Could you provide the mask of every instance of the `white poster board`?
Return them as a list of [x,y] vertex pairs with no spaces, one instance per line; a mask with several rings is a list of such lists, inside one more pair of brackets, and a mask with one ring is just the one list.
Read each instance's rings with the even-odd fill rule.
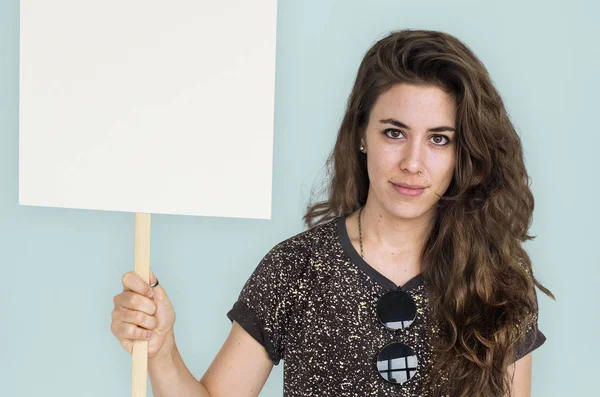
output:
[[22,0],[20,22],[19,198],[20,204],[25,205],[151,213],[270,219],[271,213],[271,196],[277,0],[246,1],[242,0],[172,0],[168,1],[142,0]]
[[[131,212],[136,213],[134,253],[134,271],[148,283],[150,268],[150,214],[168,214],[271,219],[271,209],[276,30],[276,0],[221,0],[215,1],[193,0],[101,0],[21,0],[20,8],[19,191],[19,204],[25,205]],[[146,396],[148,341],[136,340],[133,347],[132,397]]]

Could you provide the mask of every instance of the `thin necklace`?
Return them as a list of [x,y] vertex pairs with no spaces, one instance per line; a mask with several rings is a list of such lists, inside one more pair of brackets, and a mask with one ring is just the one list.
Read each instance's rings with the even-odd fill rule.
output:
[[359,237],[360,246],[361,256],[363,259],[364,261],[363,248],[362,238],[361,227],[361,218],[362,212],[364,207],[361,207],[359,211],[358,221]]

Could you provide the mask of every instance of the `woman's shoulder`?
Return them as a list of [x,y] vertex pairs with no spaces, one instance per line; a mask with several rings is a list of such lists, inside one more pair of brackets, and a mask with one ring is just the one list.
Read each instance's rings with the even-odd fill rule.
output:
[[281,241],[273,246],[264,257],[259,266],[266,272],[277,274],[279,278],[292,280],[301,278],[310,279],[326,269],[328,261],[322,258],[332,258],[331,253],[339,249],[337,223],[338,218],[325,222],[296,234]]
[[336,217],[335,219],[329,220],[313,227],[302,231],[277,243],[271,250],[279,254],[313,254],[325,249],[329,248],[330,244],[336,240],[338,235],[337,228],[337,224],[340,217]]

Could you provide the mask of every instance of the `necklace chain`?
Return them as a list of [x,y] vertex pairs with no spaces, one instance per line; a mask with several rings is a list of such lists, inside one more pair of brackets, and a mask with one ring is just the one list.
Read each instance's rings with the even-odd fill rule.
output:
[[363,249],[362,237],[361,226],[361,218],[362,212],[364,207],[361,207],[359,211],[358,220],[359,238],[360,246],[361,256],[364,260]]

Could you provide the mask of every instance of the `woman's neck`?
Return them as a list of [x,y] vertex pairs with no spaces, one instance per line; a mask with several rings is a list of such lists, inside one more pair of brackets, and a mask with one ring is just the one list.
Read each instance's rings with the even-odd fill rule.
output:
[[426,214],[416,219],[401,219],[394,217],[375,205],[367,204],[362,211],[361,224],[363,248],[369,247],[371,257],[377,251],[379,260],[387,259],[392,262],[410,267],[420,267],[420,258],[426,241],[432,228],[434,219],[433,214]]

